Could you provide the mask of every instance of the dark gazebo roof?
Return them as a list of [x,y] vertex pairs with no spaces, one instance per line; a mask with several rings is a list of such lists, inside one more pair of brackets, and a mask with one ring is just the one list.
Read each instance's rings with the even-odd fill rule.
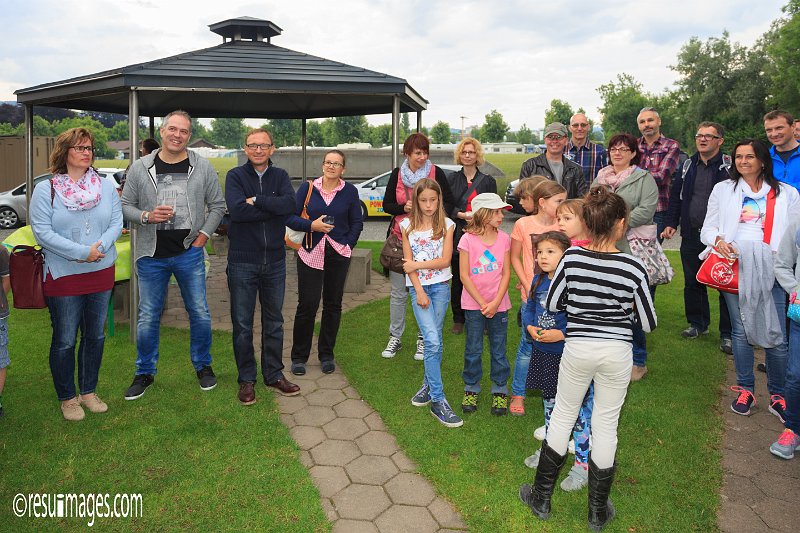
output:
[[415,112],[425,110],[428,103],[404,79],[279,47],[269,42],[283,30],[269,21],[246,17],[210,24],[211,30],[224,38],[220,45],[153,61],[131,65],[94,74],[21,89],[15,92],[20,103],[75,109],[83,109],[127,114],[129,109],[129,92],[137,89],[140,114],[148,116],[162,116],[179,107],[198,117],[316,118],[334,116],[391,113],[394,95],[400,97],[400,112]]

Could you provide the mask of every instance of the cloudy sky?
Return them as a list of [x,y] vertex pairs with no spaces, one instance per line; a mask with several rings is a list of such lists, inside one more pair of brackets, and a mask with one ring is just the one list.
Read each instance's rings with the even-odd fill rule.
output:
[[[427,127],[442,119],[458,129],[463,115],[467,125],[482,123],[485,114],[496,108],[514,130],[524,123],[533,128],[543,126],[544,111],[554,97],[586,109],[591,117],[599,119],[597,87],[614,79],[619,72],[631,73],[648,91],[659,92],[673,84],[676,74],[670,69],[681,46],[691,37],[718,37],[727,29],[733,40],[749,46],[779,17],[785,0],[721,0],[656,2],[620,0],[596,2],[537,2],[525,0],[447,2],[439,0],[295,0],[291,1],[195,0],[191,2],[143,0],[110,1],[92,0],[4,0],[0,6],[3,33],[0,49],[0,100],[15,100],[14,90],[221,44],[221,38],[207,30],[209,24],[243,15],[270,20],[283,29],[283,34],[271,40],[275,45],[405,78],[430,104],[422,119]],[[390,122],[389,116],[368,117],[373,124]]]

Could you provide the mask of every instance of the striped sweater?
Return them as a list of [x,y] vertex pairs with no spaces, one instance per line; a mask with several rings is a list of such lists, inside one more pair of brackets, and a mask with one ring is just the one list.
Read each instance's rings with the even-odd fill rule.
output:
[[604,253],[591,251],[581,247],[572,247],[566,251],[554,275],[547,297],[547,307],[551,312],[566,311],[567,315],[566,338],[632,341],[632,325],[634,320],[640,322],[644,331],[648,332],[655,328],[657,319],[649,290],[646,271],[637,258],[625,253]]

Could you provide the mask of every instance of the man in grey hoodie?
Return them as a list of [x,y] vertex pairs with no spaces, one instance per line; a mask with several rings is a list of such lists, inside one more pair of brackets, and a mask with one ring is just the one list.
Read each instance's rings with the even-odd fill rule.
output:
[[214,389],[217,382],[211,366],[211,320],[206,298],[204,246],[219,224],[225,210],[225,203],[216,172],[208,161],[187,149],[191,133],[191,118],[185,111],[177,110],[166,115],[160,129],[162,148],[131,164],[122,198],[124,219],[135,225],[137,236],[134,261],[139,283],[136,374],[132,384],[124,395],[126,400],[139,399],[153,382],[158,358],[160,321],[170,277],[174,276],[179,286],[190,321],[190,357],[202,390]]

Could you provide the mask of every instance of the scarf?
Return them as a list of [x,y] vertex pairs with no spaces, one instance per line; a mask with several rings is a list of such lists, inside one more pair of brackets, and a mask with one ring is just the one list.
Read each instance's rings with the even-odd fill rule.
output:
[[431,170],[432,164],[430,160],[426,160],[425,164],[413,173],[408,165],[408,160],[405,159],[400,168],[400,175],[403,183],[406,187],[413,188],[418,181],[429,176]]
[[69,211],[82,211],[91,209],[100,202],[102,185],[102,179],[91,166],[82,177],[76,182],[71,179],[68,174],[54,174],[52,181],[55,192],[58,197]]
[[597,182],[610,188],[612,192],[615,192],[620,185],[624,182],[626,178],[630,176],[637,167],[633,165],[616,174],[613,165],[609,165],[599,170],[597,177]]

